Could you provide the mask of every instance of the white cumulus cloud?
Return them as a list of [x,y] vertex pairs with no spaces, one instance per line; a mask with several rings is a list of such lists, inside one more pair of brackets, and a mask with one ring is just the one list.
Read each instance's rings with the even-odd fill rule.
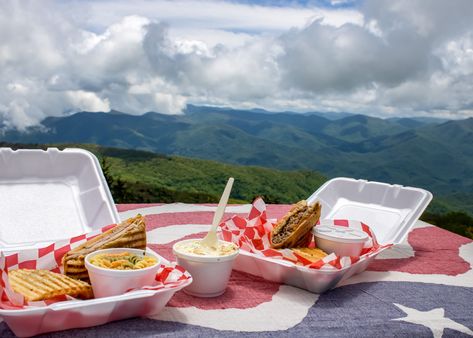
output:
[[468,0],[440,1],[403,0],[399,1],[366,1],[350,8],[327,8],[292,4],[273,6],[233,2],[204,0],[150,1],[61,1],[5,0],[0,3],[0,120],[3,127],[24,129],[38,124],[47,116],[58,116],[79,110],[96,111],[118,110],[132,114],[141,114],[150,111],[172,114],[180,114],[188,103],[303,111],[346,111],[381,116],[400,116],[423,115],[457,118],[473,116],[473,25],[469,14],[473,12],[473,2]]

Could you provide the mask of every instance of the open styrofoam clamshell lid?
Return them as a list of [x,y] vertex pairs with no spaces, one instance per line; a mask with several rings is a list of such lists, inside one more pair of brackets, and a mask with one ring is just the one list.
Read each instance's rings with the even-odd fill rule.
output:
[[59,240],[83,234],[107,225],[119,222],[119,217],[107,184],[97,158],[91,152],[81,149],[68,148],[61,151],[56,148],[50,148],[46,150],[28,149],[13,150],[9,148],[0,148],[0,250],[6,253],[18,252],[23,250],[42,247]]
[[403,241],[414,224],[428,205],[432,198],[432,194],[424,189],[389,184],[349,178],[335,178],[325,183],[312,195],[308,199],[309,204],[319,201],[322,206],[321,219],[346,219],[360,221],[366,224],[371,228],[380,244],[396,244]]

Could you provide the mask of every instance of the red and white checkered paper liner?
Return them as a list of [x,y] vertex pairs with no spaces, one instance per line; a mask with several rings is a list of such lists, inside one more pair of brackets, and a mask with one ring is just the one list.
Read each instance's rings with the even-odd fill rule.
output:
[[[90,239],[116,226],[116,224],[112,224],[95,231],[68,239],[56,242],[46,247],[37,249],[33,249],[5,256],[0,251],[0,308],[5,309],[21,309],[33,306],[46,306],[56,302],[74,299],[68,296],[60,296],[51,300],[31,302],[27,302],[21,294],[16,293],[12,290],[8,280],[8,270],[12,270],[24,268],[31,269],[44,269],[59,273],[63,272],[61,261],[65,253],[78,246]],[[186,283],[192,278],[186,270],[176,264],[171,263],[169,264],[162,264],[155,278],[155,284],[151,286],[147,286],[142,288],[148,290],[156,290],[176,288]]]
[[347,267],[355,263],[364,257],[369,257],[377,254],[382,250],[393,244],[379,245],[374,234],[370,229],[368,225],[358,221],[348,220],[324,220],[324,222],[330,222],[335,225],[344,226],[361,230],[368,234],[368,239],[365,243],[360,256],[342,257],[338,257],[333,253],[316,262],[312,262],[295,253],[289,249],[272,249],[270,243],[270,234],[273,228],[276,224],[276,220],[267,219],[266,210],[266,206],[263,199],[259,198],[254,201],[249,214],[246,218],[235,216],[220,224],[221,229],[220,238],[237,244],[241,249],[254,254],[279,260],[289,261],[295,264],[304,266],[311,269],[338,270]]

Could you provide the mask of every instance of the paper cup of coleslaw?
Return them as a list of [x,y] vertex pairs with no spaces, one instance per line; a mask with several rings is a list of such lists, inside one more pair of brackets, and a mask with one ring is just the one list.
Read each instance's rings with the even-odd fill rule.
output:
[[[153,285],[155,282],[155,277],[160,266],[160,258],[153,252],[149,250],[134,249],[128,248],[113,248],[109,249],[98,250],[89,254],[85,258],[85,263],[93,290],[95,298],[113,296],[122,294],[130,290]],[[129,252],[129,256],[124,254]]]
[[193,279],[192,284],[183,289],[184,292],[197,297],[215,297],[224,293],[226,289],[231,273],[233,264],[239,253],[239,248],[233,243],[223,241],[219,241],[218,250],[214,252],[210,251],[199,244],[202,239],[190,239],[175,243],[173,247],[173,252],[177,259],[177,263],[188,271],[192,275]]

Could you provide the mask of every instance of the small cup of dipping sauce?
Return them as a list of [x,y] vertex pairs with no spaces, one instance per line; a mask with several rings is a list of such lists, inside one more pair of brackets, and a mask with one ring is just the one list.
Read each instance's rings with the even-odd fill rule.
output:
[[325,224],[324,224],[322,220],[321,225],[314,227],[312,231],[314,235],[316,246],[329,254],[334,253],[338,256],[359,256],[363,248],[365,242],[368,238],[368,235],[363,231],[347,227]]
[[233,243],[219,240],[216,248],[210,248],[200,244],[201,239],[191,239],[175,243],[173,247],[173,252],[177,259],[177,263],[187,270],[193,276],[193,282],[183,290],[188,294],[199,297],[215,297],[224,293],[232,270],[233,263],[239,252],[239,248]]

